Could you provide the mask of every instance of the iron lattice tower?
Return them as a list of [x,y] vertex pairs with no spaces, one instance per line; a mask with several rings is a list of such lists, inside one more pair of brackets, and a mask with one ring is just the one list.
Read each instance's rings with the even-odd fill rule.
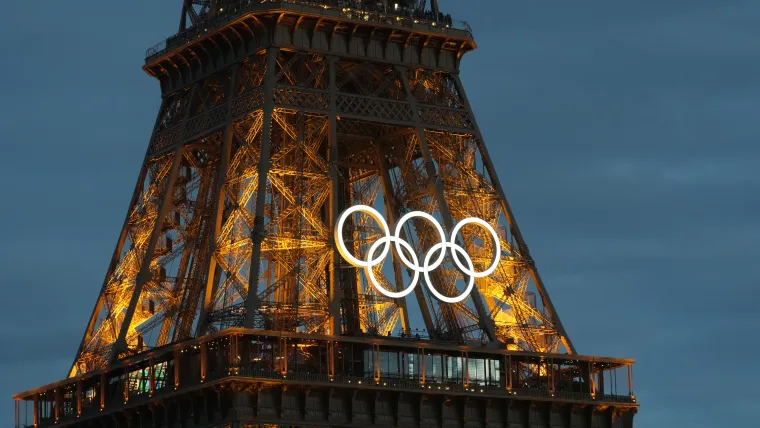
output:
[[[540,277],[512,213],[457,73],[462,56],[476,47],[470,31],[453,28],[451,18],[440,13],[436,0],[426,12],[424,2],[288,1],[184,0],[179,33],[148,51],[144,70],[161,82],[162,105],[107,275],[67,380],[15,397],[33,403],[34,426],[47,423],[105,426],[246,426],[263,423],[293,425],[447,425],[447,405],[453,406],[452,419],[469,426],[467,411],[475,411],[475,426],[558,426],[629,426],[636,408],[630,373],[632,361],[577,356]],[[357,204],[382,207],[391,227],[408,211],[434,213],[448,232],[458,220],[476,216],[499,230],[500,264],[494,275],[478,279],[471,297],[457,304],[442,303],[422,286],[410,298],[391,299],[375,291],[360,270],[345,263],[335,248],[333,228],[341,211]],[[380,233],[370,217],[353,214],[343,237],[362,258]],[[477,267],[487,266],[495,246],[485,230],[465,226],[458,238]],[[402,237],[422,255],[439,240],[431,226],[418,217],[405,225]],[[410,274],[394,254],[389,263],[372,271],[387,289],[402,289]],[[462,275],[448,262],[431,275],[437,291],[453,296]],[[628,369],[628,396],[604,394],[605,373]],[[505,394],[506,414],[488,400],[466,396],[495,392]],[[413,386],[412,392],[375,392],[355,402],[365,388],[406,388],[405,380]],[[332,401],[338,383],[355,397],[344,409],[345,397]],[[541,399],[517,400],[521,389],[542,391]],[[486,377],[474,381],[470,364],[482,365]],[[376,400],[367,422],[355,413]],[[156,402],[153,395],[166,390],[179,398]],[[426,421],[424,403],[430,403],[434,418]],[[290,398],[295,406],[292,415],[284,410]],[[563,384],[573,395],[560,399]],[[290,381],[302,386],[298,391],[284,384]],[[98,411],[86,418],[88,404]],[[423,328],[412,328],[418,318]]]

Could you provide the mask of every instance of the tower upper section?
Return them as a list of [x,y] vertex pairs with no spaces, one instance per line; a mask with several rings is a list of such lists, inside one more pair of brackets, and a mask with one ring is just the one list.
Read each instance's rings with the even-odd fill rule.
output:
[[429,10],[425,10],[426,0],[417,1],[301,0],[276,1],[265,0],[185,0],[179,32],[146,51],[145,71],[160,79],[164,93],[176,89],[197,78],[268,46],[276,46],[286,49],[306,50],[362,60],[380,61],[425,68],[457,71],[462,55],[476,47],[470,28],[455,28],[452,18],[440,12],[435,0]]
[[[362,10],[362,11],[380,13],[387,15],[421,19],[432,22],[445,22],[451,18],[443,15],[440,11],[437,0],[431,0],[429,9],[426,0],[284,0],[290,3],[312,4],[321,7]],[[225,0],[183,0],[180,20],[179,33],[191,27],[202,26],[204,22],[227,9],[232,9],[257,1]],[[265,3],[269,0],[263,0],[258,3]]]

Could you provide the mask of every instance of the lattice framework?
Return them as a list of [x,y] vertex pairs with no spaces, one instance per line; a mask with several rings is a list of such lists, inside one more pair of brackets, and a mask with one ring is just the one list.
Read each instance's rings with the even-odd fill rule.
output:
[[[509,209],[457,74],[446,71],[404,67],[382,62],[361,62],[304,51],[268,48],[165,97],[132,203],[100,296],[71,374],[93,371],[126,354],[236,326],[326,334],[419,334],[412,322],[419,318],[428,337],[444,340],[504,343],[511,348],[542,352],[572,350]],[[407,299],[389,299],[372,288],[362,272],[343,263],[333,250],[332,229],[338,211],[356,204],[382,206],[391,225],[404,213],[415,209],[436,214],[449,231],[453,223],[468,217],[480,217],[500,231],[501,261],[495,275],[476,280],[476,291],[469,300],[454,305],[442,304],[421,286]],[[480,270],[488,264],[494,247],[484,230],[467,226],[458,238]],[[380,232],[367,216],[355,215],[345,236],[361,258]],[[416,219],[405,225],[404,236],[420,256],[439,240],[424,220]],[[389,290],[403,285],[410,278],[395,254],[374,273]],[[431,276],[438,290],[453,296],[463,276],[448,262]]]

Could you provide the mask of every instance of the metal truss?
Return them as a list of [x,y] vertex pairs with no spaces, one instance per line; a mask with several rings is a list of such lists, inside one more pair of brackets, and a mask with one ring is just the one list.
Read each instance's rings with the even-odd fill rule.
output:
[[[425,335],[433,339],[498,346],[536,352],[575,352],[544,287],[510,209],[456,72],[408,67],[383,61],[358,61],[309,51],[269,47],[165,96],[114,256],[70,375],[92,372],[135,352],[233,327],[334,335]],[[332,228],[340,211],[355,204],[383,207],[391,227],[404,214],[415,209],[435,214],[448,231],[462,218],[480,217],[500,231],[501,261],[493,276],[476,280],[476,289],[468,300],[454,305],[442,304],[421,286],[409,300],[388,298],[374,291],[361,271],[344,263],[334,249]],[[457,238],[481,271],[488,265],[494,248],[486,231],[468,225]],[[361,258],[379,235],[378,226],[362,214],[352,216],[343,237]],[[430,225],[417,218],[404,226],[403,236],[420,255],[439,241]],[[394,254],[374,274],[387,288],[404,287],[410,275]],[[438,291],[452,295],[464,278],[448,261],[431,276]],[[421,319],[423,325],[413,326],[413,319]]]

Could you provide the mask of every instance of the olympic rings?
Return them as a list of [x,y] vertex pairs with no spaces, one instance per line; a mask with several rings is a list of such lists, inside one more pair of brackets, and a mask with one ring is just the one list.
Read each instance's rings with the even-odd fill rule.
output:
[[[486,277],[495,271],[500,261],[501,250],[499,237],[491,225],[482,219],[474,218],[467,218],[458,223],[453,229],[448,241],[443,228],[433,216],[424,212],[416,211],[408,213],[399,220],[393,236],[391,236],[388,224],[380,213],[372,207],[364,205],[357,205],[348,209],[341,214],[335,227],[334,236],[338,251],[351,266],[364,268],[368,280],[377,291],[390,298],[396,299],[405,297],[411,293],[419,281],[419,277],[422,273],[427,287],[436,298],[447,303],[456,303],[466,300],[474,287],[476,278]],[[357,212],[363,212],[376,221],[382,230],[383,236],[372,244],[367,252],[367,261],[359,260],[351,254],[346,246],[343,235],[345,223],[349,216]],[[494,245],[494,260],[484,272],[475,272],[472,259],[462,247],[456,243],[456,238],[463,227],[472,223],[490,232]],[[383,263],[391,248],[391,243],[393,243],[400,260],[407,268],[413,272],[411,284],[401,291],[389,291],[377,282],[373,268]],[[444,261],[447,249],[451,249],[453,260],[459,270],[469,278],[465,291],[457,297],[450,297],[441,293],[433,287],[430,277],[430,272],[439,267]],[[413,247],[400,237],[404,223],[414,218],[422,218],[433,225],[440,238],[440,242],[432,246],[425,256],[421,266]],[[437,251],[438,256],[431,264],[431,260]],[[404,249],[411,255],[411,260],[406,256]],[[464,257],[464,265],[460,257]]]

